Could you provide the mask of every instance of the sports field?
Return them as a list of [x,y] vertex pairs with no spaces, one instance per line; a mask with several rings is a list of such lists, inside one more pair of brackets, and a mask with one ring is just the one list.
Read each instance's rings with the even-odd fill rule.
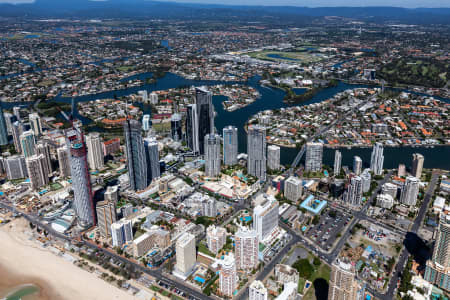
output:
[[303,51],[299,52],[285,52],[281,51],[263,50],[264,51],[253,52],[247,53],[250,57],[265,60],[280,62],[303,63],[308,63],[320,61],[322,58],[320,54]]

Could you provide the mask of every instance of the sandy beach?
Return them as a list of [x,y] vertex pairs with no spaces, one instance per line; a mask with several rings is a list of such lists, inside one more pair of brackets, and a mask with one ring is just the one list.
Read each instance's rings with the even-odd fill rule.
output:
[[91,299],[94,300],[109,300],[114,299],[127,300],[136,299],[133,296],[113,286],[99,278],[95,274],[82,270],[71,263],[42,248],[35,241],[29,241],[25,232],[30,230],[27,222],[23,219],[17,219],[10,223],[0,227],[0,240],[2,240],[0,254],[0,298],[6,295],[12,288],[22,284],[36,284],[40,289],[40,294],[31,299],[45,300],[49,299],[54,300],[60,299],[69,300]]

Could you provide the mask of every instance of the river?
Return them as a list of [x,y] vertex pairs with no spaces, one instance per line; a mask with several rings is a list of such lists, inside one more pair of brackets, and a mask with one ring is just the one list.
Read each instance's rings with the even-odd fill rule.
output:
[[[216,112],[215,125],[220,134],[225,126],[232,125],[238,127],[238,134],[239,152],[246,152],[246,135],[244,128],[246,121],[253,115],[261,111],[291,106],[283,102],[285,92],[281,90],[262,86],[258,84],[260,76],[254,76],[245,83],[259,91],[261,98],[246,107],[230,112],[223,109],[222,102],[227,97],[223,96],[213,96],[213,103]],[[437,146],[433,148],[425,147],[408,147],[385,147],[385,168],[392,168],[397,167],[399,163],[404,163],[407,167],[411,165],[412,154],[418,152],[425,156],[424,167],[429,168],[440,168],[450,170],[450,146]],[[190,80],[172,73],[167,73],[164,77],[158,78],[156,83],[114,91],[110,91],[92,95],[81,96],[73,98],[75,103],[123,96],[136,93],[141,90],[145,90],[149,92],[187,86],[209,86],[219,84],[230,84],[236,82],[228,82],[209,80]],[[321,90],[311,99],[298,105],[306,105],[323,101],[332,97],[336,94],[349,89],[361,87],[375,87],[366,85],[353,85],[339,82],[337,86]],[[342,165],[352,166],[353,156],[357,155],[362,158],[363,164],[367,166],[370,161],[371,148],[356,148],[348,149],[342,149]],[[281,148],[281,164],[291,164],[299,150],[291,148]],[[334,149],[324,148],[323,164],[333,165],[334,157]],[[71,98],[64,98],[59,96],[51,101],[71,103]],[[144,80],[151,77],[151,73],[132,76]],[[137,103],[147,114],[150,110],[150,106]],[[86,123],[91,121],[82,117],[75,111],[74,116]],[[4,103],[3,108],[10,108],[16,104],[13,103]],[[446,102],[450,104],[450,99],[434,97]]]

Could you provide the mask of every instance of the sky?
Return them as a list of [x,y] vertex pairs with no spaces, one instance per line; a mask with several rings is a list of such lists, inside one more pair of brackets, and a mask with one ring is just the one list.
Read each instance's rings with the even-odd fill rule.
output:
[[[225,4],[234,5],[279,5],[302,6],[314,7],[329,6],[390,6],[414,8],[417,7],[450,7],[450,0],[158,0],[163,1],[193,3]],[[0,3],[12,3],[16,4],[33,2],[33,0],[0,0]],[[65,1],[63,0],[54,0],[57,1]]]

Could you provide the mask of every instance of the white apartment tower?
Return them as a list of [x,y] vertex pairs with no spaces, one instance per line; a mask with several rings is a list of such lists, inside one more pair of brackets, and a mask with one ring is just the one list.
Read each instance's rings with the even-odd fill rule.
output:
[[204,144],[205,154],[205,172],[207,177],[215,177],[219,176],[221,169],[221,145],[220,136],[216,134],[207,134],[204,140],[205,146]]
[[278,221],[279,205],[277,200],[272,196],[266,194],[266,198],[263,203],[255,207],[253,214],[253,227],[257,232],[259,240],[262,241],[266,239],[278,226]]
[[36,144],[36,153],[37,155],[41,155],[41,153],[44,157],[44,166],[45,172],[48,176],[49,175],[52,173],[52,168],[50,151],[50,147],[48,143],[46,141],[42,140]]
[[64,178],[72,176],[71,175],[70,163],[69,158],[69,152],[68,147],[64,146],[57,149],[57,153],[58,161],[59,166],[60,176]]
[[381,175],[383,172],[383,165],[384,161],[383,146],[381,143],[376,143],[373,147],[371,158],[370,168],[376,176],[377,175]]
[[87,135],[86,136],[86,142],[88,153],[88,163],[90,168],[94,170],[99,170],[103,168],[104,166],[104,158],[103,154],[102,141],[101,137],[99,133],[91,133]]
[[224,128],[223,129],[223,161],[225,165],[233,165],[237,164],[238,146],[238,131],[236,127],[232,126],[228,126]]
[[419,179],[413,176],[408,176],[402,188],[400,198],[400,202],[403,204],[410,206],[415,206],[417,202],[417,198],[419,190]]
[[285,181],[284,192],[284,196],[289,200],[295,202],[299,200],[302,194],[302,180],[297,177],[291,176]]
[[185,232],[177,239],[176,244],[176,262],[175,271],[183,277],[188,275],[192,270],[196,262],[196,247],[195,236],[189,233]]
[[238,281],[236,267],[234,256],[231,252],[229,255],[225,255],[223,259],[219,263],[221,266],[219,278],[219,289],[221,294],[225,296],[232,297],[234,292],[237,288],[237,279]]
[[256,231],[252,229],[248,229],[247,227],[240,227],[235,235],[235,252],[236,266],[238,270],[251,270],[255,269],[258,265],[258,260],[259,242],[258,235]]
[[31,124],[31,129],[34,133],[36,136],[40,136],[42,133],[42,127],[41,120],[40,116],[36,113],[31,113],[29,116],[30,126]]
[[333,263],[329,285],[328,300],[339,300],[348,299],[350,300],[357,299],[358,284],[355,278],[355,269],[353,265],[349,262],[345,262],[338,259],[338,260]]
[[212,197],[206,196],[202,201],[202,215],[205,216],[211,217],[215,217],[217,216],[217,212],[216,199]]
[[340,151],[338,150],[335,151],[334,168],[334,176],[338,176],[340,174],[342,161],[342,155]]
[[413,156],[412,164],[411,175],[419,179],[421,178],[423,168],[424,160],[424,156],[418,153],[414,153]]
[[133,240],[132,224],[131,220],[127,220],[123,219],[122,220],[111,224],[111,230],[112,242],[114,247],[122,247],[124,244],[129,242]]
[[353,172],[354,174],[359,176],[361,174],[362,168],[362,159],[358,156],[354,156],[353,165]]
[[248,133],[247,137],[248,139],[247,144],[248,164],[247,168],[249,174],[254,176],[263,181],[266,179],[266,131],[265,127],[257,125],[253,125],[248,128]]
[[310,172],[316,172],[321,171],[322,167],[323,147],[323,143],[318,143],[310,142],[306,144],[306,150],[305,167],[305,171]]
[[49,184],[48,173],[46,173],[45,164],[45,159],[43,155],[34,155],[26,158],[26,164],[28,175],[30,180],[31,188],[34,190],[36,190],[48,184]]
[[362,190],[362,181],[361,177],[357,176],[353,177],[352,177],[345,196],[345,200],[348,204],[353,205],[359,205],[361,204],[363,191]]
[[267,163],[267,168],[271,170],[278,170],[280,167],[280,147],[275,145],[269,145],[267,149],[267,154],[268,158]]
[[222,227],[217,226],[217,228],[215,225],[211,225],[207,228],[206,235],[206,236],[208,248],[212,253],[216,254],[222,249],[226,242],[226,230]]
[[256,280],[252,282],[249,287],[249,300],[267,300],[268,298],[268,292],[264,285],[261,281]]

